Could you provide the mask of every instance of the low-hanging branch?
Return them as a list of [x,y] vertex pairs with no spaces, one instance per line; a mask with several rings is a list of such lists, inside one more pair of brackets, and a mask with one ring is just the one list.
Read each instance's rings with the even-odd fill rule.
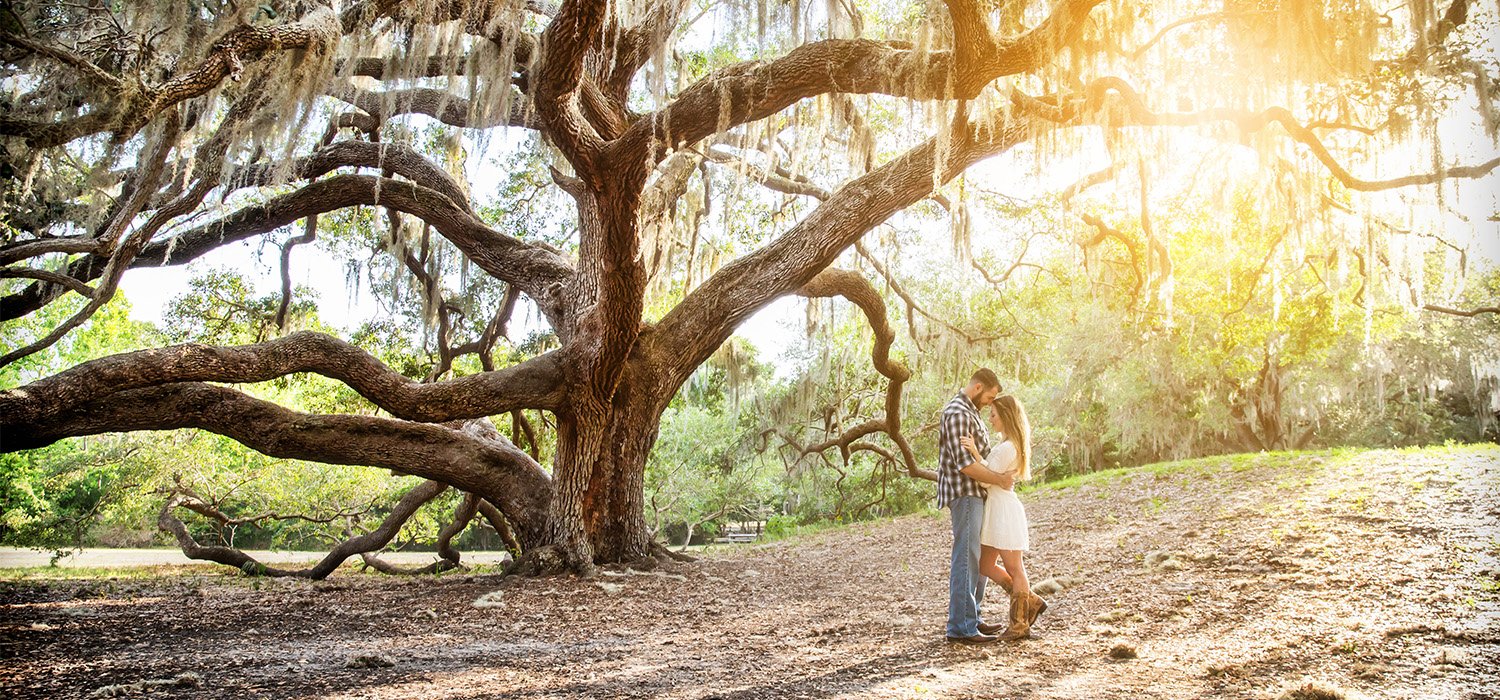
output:
[[440,559],[423,567],[407,568],[394,565],[384,561],[373,550],[360,553],[362,561],[368,566],[386,574],[405,575],[417,575],[434,574],[455,569],[462,568],[461,553],[453,545],[453,540],[466,529],[476,515],[480,499],[475,494],[465,493],[449,522],[440,530],[436,544],[436,550]]
[[0,428],[9,433],[24,425],[38,424],[122,392],[185,382],[209,381],[237,383],[261,382],[297,373],[317,373],[345,383],[374,404],[403,419],[436,422],[493,415],[521,408],[558,409],[562,400],[562,364],[557,352],[546,353],[502,370],[475,374],[443,382],[417,383],[392,370],[361,348],[320,332],[304,331],[254,345],[221,347],[198,344],[177,345],[103,357],[24,386],[0,392]]
[[307,414],[294,411],[226,387],[186,382],[117,392],[77,406],[38,423],[0,423],[0,451],[9,452],[42,447],[64,438],[105,433],[196,428],[219,434],[272,457],[385,468],[437,481],[477,494],[495,504],[514,527],[523,545],[535,542],[544,529],[552,490],[550,477],[529,455],[517,448],[484,421],[467,421],[462,429],[372,416]]
[[184,507],[223,522],[230,518],[212,506],[188,493],[176,492],[164,504],[158,516],[158,528],[173,535],[185,555],[192,559],[210,561],[239,569],[250,575],[305,578],[319,580],[334,572],[348,557],[380,549],[390,542],[415,512],[448,489],[446,484],[429,480],[408,491],[398,502],[378,527],[368,533],[352,537],[338,545],[313,566],[301,569],[284,569],[264,564],[237,548],[226,546],[207,546],[199,544],[192,536],[187,527],[173,512],[177,507]]

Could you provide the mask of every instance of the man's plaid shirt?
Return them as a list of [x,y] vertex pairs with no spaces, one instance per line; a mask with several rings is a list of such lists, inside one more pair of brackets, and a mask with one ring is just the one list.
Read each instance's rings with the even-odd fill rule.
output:
[[972,435],[981,454],[989,454],[987,431],[983,427],[977,409],[969,398],[960,391],[946,406],[941,415],[939,441],[940,445],[938,479],[938,507],[944,507],[961,496],[970,495],[983,498],[986,494],[983,485],[958,471],[970,463],[972,458],[960,443],[960,438],[966,435]]

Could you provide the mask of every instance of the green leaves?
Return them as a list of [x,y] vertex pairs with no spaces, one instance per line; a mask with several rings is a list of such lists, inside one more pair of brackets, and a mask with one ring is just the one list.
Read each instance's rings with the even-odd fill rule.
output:
[[[276,324],[276,316],[281,300],[279,292],[257,296],[251,283],[239,273],[225,269],[215,269],[195,277],[189,283],[191,291],[174,299],[164,314],[164,333],[171,342],[195,342],[216,345],[234,345],[261,342],[280,334]],[[311,288],[298,286],[293,292],[293,300],[288,311],[288,330],[318,327],[317,319],[316,293]]]
[[[80,363],[110,354],[141,349],[160,342],[160,335],[152,325],[130,319],[130,303],[120,294],[94,314],[88,321],[53,346],[0,368],[0,389],[21,385]],[[26,345],[41,337],[84,306],[85,300],[76,295],[70,294],[35,313],[0,325],[0,345],[10,348]]]

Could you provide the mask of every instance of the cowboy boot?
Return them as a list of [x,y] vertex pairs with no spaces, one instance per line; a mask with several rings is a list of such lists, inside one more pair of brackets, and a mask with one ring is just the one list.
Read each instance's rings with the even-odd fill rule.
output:
[[[1007,628],[1008,623],[987,623],[981,622],[978,627],[981,634],[992,635],[998,634]],[[1000,580],[990,579],[990,581],[1001,588],[1009,596],[1013,595],[1013,585],[1010,579]]]
[[1012,596],[1009,611],[1009,627],[1000,636],[1000,640],[1008,642],[1023,639],[1030,636],[1029,612],[1028,597]]
[[1045,600],[1033,593],[1028,595],[1028,614],[1027,616],[1028,626],[1033,625],[1040,615],[1048,609],[1048,605]]

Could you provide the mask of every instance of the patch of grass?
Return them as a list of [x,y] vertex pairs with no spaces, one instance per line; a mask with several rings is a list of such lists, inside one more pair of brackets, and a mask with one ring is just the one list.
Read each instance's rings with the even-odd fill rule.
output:
[[[818,521],[812,523],[781,526],[775,530],[767,529],[755,544],[759,545],[777,542],[797,542],[826,532],[848,530],[868,524],[864,521],[853,522]],[[947,517],[946,511],[940,510],[929,510],[926,514],[933,517],[940,516]],[[740,545],[725,545],[731,549]]]
[[[1025,484],[1020,487],[1020,492],[1062,490],[1088,485],[1109,485],[1144,476],[1194,476],[1211,477],[1226,470],[1240,472],[1260,468],[1306,471],[1321,469],[1331,464],[1353,458],[1370,450],[1344,448],[1319,451],[1286,451],[1224,455],[1111,469],[1076,475],[1046,482]],[[1295,476],[1293,483],[1302,483],[1311,477]]]
[[8,568],[0,569],[0,581],[56,581],[79,580],[138,580],[185,576],[241,576],[239,571],[217,564],[159,565],[114,567],[51,567],[47,566]]
[[1147,515],[1154,515],[1160,513],[1168,503],[1168,499],[1160,496],[1153,496],[1142,506]]

